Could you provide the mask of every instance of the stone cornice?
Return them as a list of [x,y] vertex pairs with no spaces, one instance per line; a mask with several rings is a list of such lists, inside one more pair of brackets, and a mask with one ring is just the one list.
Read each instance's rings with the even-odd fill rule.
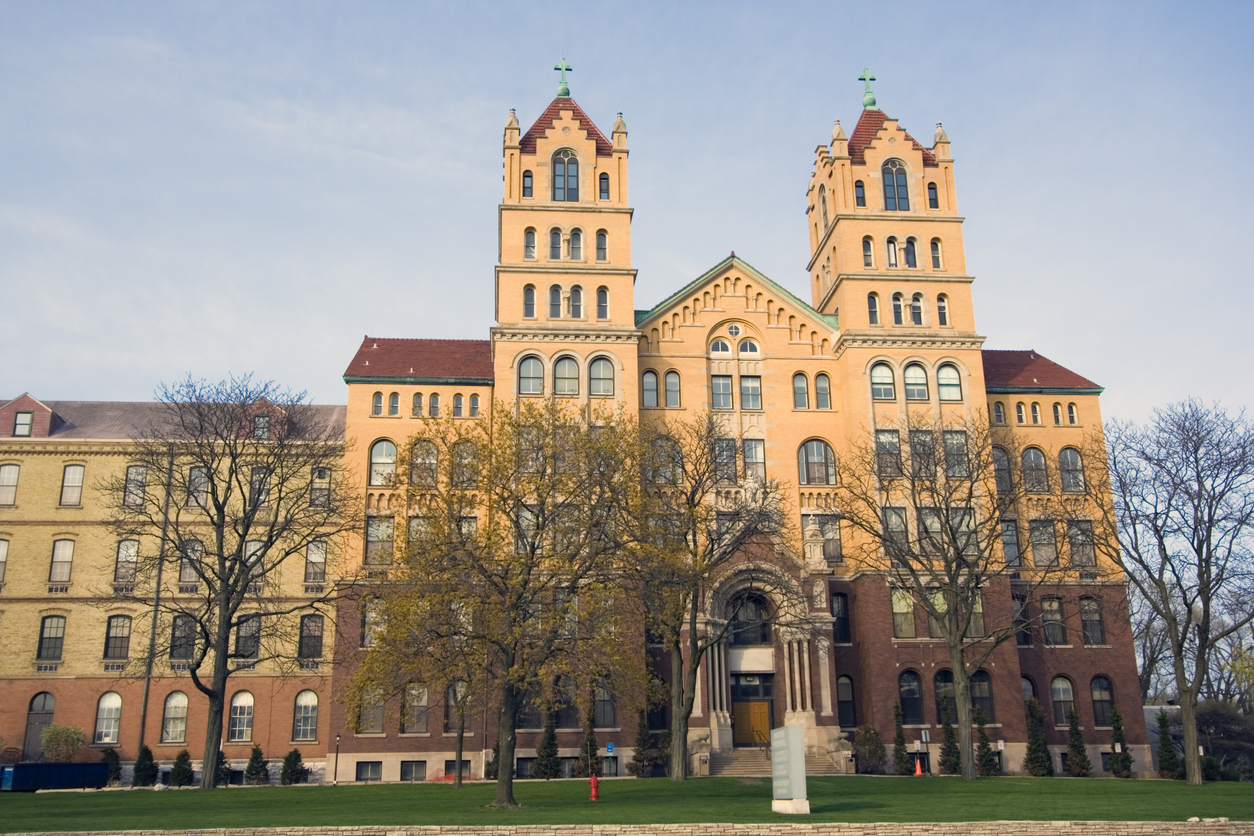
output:
[[492,341],[513,342],[578,342],[600,344],[608,343],[636,345],[643,333],[638,330],[630,329],[609,329],[593,331],[578,331],[565,329],[548,331],[537,328],[520,329],[516,328],[497,327],[490,330]]
[[940,334],[905,334],[890,332],[855,331],[841,333],[833,348],[833,356],[838,358],[849,348],[921,349],[980,350],[986,338],[978,335]]
[[499,204],[499,212],[513,211],[573,213],[577,212],[585,213],[626,214],[630,216],[634,214],[634,207],[621,207],[590,205],[577,202],[567,204],[550,203],[536,204],[525,204],[521,203]]
[[570,262],[537,262],[517,264],[496,264],[495,271],[498,276],[503,273],[546,274],[615,275],[624,275],[635,276],[639,271],[635,268],[610,266],[593,262],[584,265]]
[[133,439],[68,439],[60,440],[54,437],[15,443],[7,440],[0,443],[0,458],[31,454],[63,456],[75,453],[99,455],[118,455],[125,454],[132,443]]

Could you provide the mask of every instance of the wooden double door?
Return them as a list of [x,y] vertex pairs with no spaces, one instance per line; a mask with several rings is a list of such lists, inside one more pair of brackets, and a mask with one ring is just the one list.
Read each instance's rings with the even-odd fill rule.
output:
[[731,703],[733,727],[733,746],[752,746],[769,742],[770,731],[773,725],[773,674],[732,674],[731,679]]

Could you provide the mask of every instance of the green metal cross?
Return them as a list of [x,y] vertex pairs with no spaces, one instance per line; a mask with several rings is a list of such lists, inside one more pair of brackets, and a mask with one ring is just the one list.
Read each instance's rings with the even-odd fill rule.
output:
[[568,71],[573,71],[573,67],[567,64],[563,57],[558,65],[552,69],[561,71],[556,97],[570,97],[570,93],[565,74]]
[[870,74],[869,69],[864,68],[863,72],[857,79],[864,81],[866,89],[863,100],[864,109],[871,110],[877,110],[875,97],[871,89],[871,82],[876,80],[876,77]]

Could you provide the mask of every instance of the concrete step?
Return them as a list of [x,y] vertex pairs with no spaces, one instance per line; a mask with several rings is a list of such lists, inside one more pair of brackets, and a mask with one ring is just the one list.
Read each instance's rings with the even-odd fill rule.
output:
[[757,777],[769,777],[771,773],[771,762],[764,750],[756,748],[743,748],[721,753],[712,753],[710,757],[710,775],[719,775]]

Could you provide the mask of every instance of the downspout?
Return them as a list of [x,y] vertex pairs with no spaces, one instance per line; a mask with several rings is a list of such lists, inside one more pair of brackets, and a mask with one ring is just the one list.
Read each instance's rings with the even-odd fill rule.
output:
[[164,562],[168,538],[170,496],[172,489],[172,480],[174,457],[173,444],[169,444],[167,474],[163,507],[159,559],[157,569],[148,651],[146,662],[137,749],[137,753],[144,745],[151,681],[155,659],[155,650]]

